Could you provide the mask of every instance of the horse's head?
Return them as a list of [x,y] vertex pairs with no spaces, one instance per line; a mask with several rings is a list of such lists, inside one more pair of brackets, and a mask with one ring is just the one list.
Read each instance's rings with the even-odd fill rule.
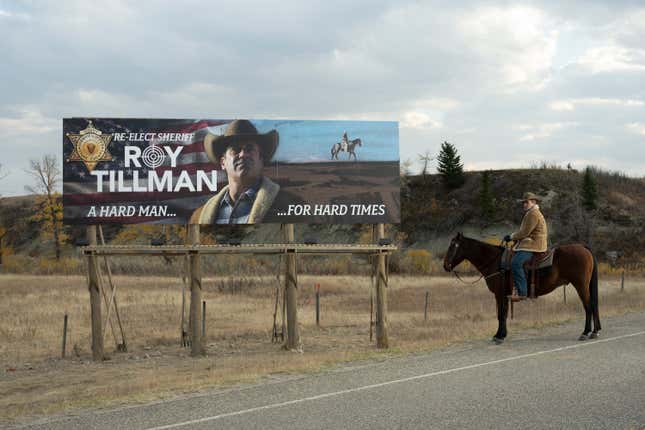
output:
[[454,267],[460,264],[464,259],[463,248],[464,240],[464,236],[460,232],[451,240],[450,245],[445,255],[444,260],[444,269],[448,272],[452,271]]

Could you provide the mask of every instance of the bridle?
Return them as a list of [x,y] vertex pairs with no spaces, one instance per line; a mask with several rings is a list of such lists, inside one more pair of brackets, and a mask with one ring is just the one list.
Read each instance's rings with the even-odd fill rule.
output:
[[[450,270],[455,276],[458,280],[465,284],[472,285],[478,283],[482,279],[487,280],[496,276],[500,274],[504,273],[504,270],[500,270],[494,273],[485,276],[482,274],[479,278],[472,282],[466,281],[462,279],[458,272],[454,269]],[[485,268],[490,266],[499,256],[494,256],[489,262],[481,267]],[[504,242],[503,241],[499,244],[502,246]]]
[[476,280],[471,282],[463,280],[457,271],[453,270],[452,272],[458,280],[459,280],[463,283],[471,285],[476,283],[480,281],[482,279],[487,280],[491,278],[500,274],[504,273],[503,269],[492,274],[486,276],[482,275],[477,279]]

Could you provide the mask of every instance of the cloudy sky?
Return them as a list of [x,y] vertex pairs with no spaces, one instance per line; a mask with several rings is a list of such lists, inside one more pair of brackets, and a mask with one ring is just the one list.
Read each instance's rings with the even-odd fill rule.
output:
[[418,153],[436,154],[443,140],[455,143],[468,169],[525,167],[543,162],[580,167],[590,164],[636,176],[645,176],[645,3],[623,1],[537,2],[462,2],[448,7],[438,1],[328,1],[232,2],[12,1],[0,1],[0,161],[7,176],[0,181],[1,196],[23,194],[29,179],[24,172],[29,159],[62,151],[62,118],[73,116],[133,117],[347,119],[400,121],[400,159],[418,160]]

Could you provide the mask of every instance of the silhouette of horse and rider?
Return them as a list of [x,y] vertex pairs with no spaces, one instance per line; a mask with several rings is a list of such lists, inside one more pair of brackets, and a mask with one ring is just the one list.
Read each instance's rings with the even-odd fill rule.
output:
[[354,157],[354,161],[357,161],[357,157],[355,151],[356,146],[362,146],[361,139],[348,140],[347,132],[344,131],[342,141],[334,144],[331,149],[331,159],[334,160],[334,159],[339,160],[338,155],[339,152],[348,152],[348,160],[351,160],[352,155]]

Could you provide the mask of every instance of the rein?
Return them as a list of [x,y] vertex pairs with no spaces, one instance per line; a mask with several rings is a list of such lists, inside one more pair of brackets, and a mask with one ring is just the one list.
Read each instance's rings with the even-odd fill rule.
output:
[[486,280],[502,273],[504,272],[500,270],[490,275],[485,276],[482,274],[479,278],[472,282],[466,281],[462,279],[456,270],[452,270],[453,273],[457,279],[466,284],[472,285],[478,282],[482,279]]

